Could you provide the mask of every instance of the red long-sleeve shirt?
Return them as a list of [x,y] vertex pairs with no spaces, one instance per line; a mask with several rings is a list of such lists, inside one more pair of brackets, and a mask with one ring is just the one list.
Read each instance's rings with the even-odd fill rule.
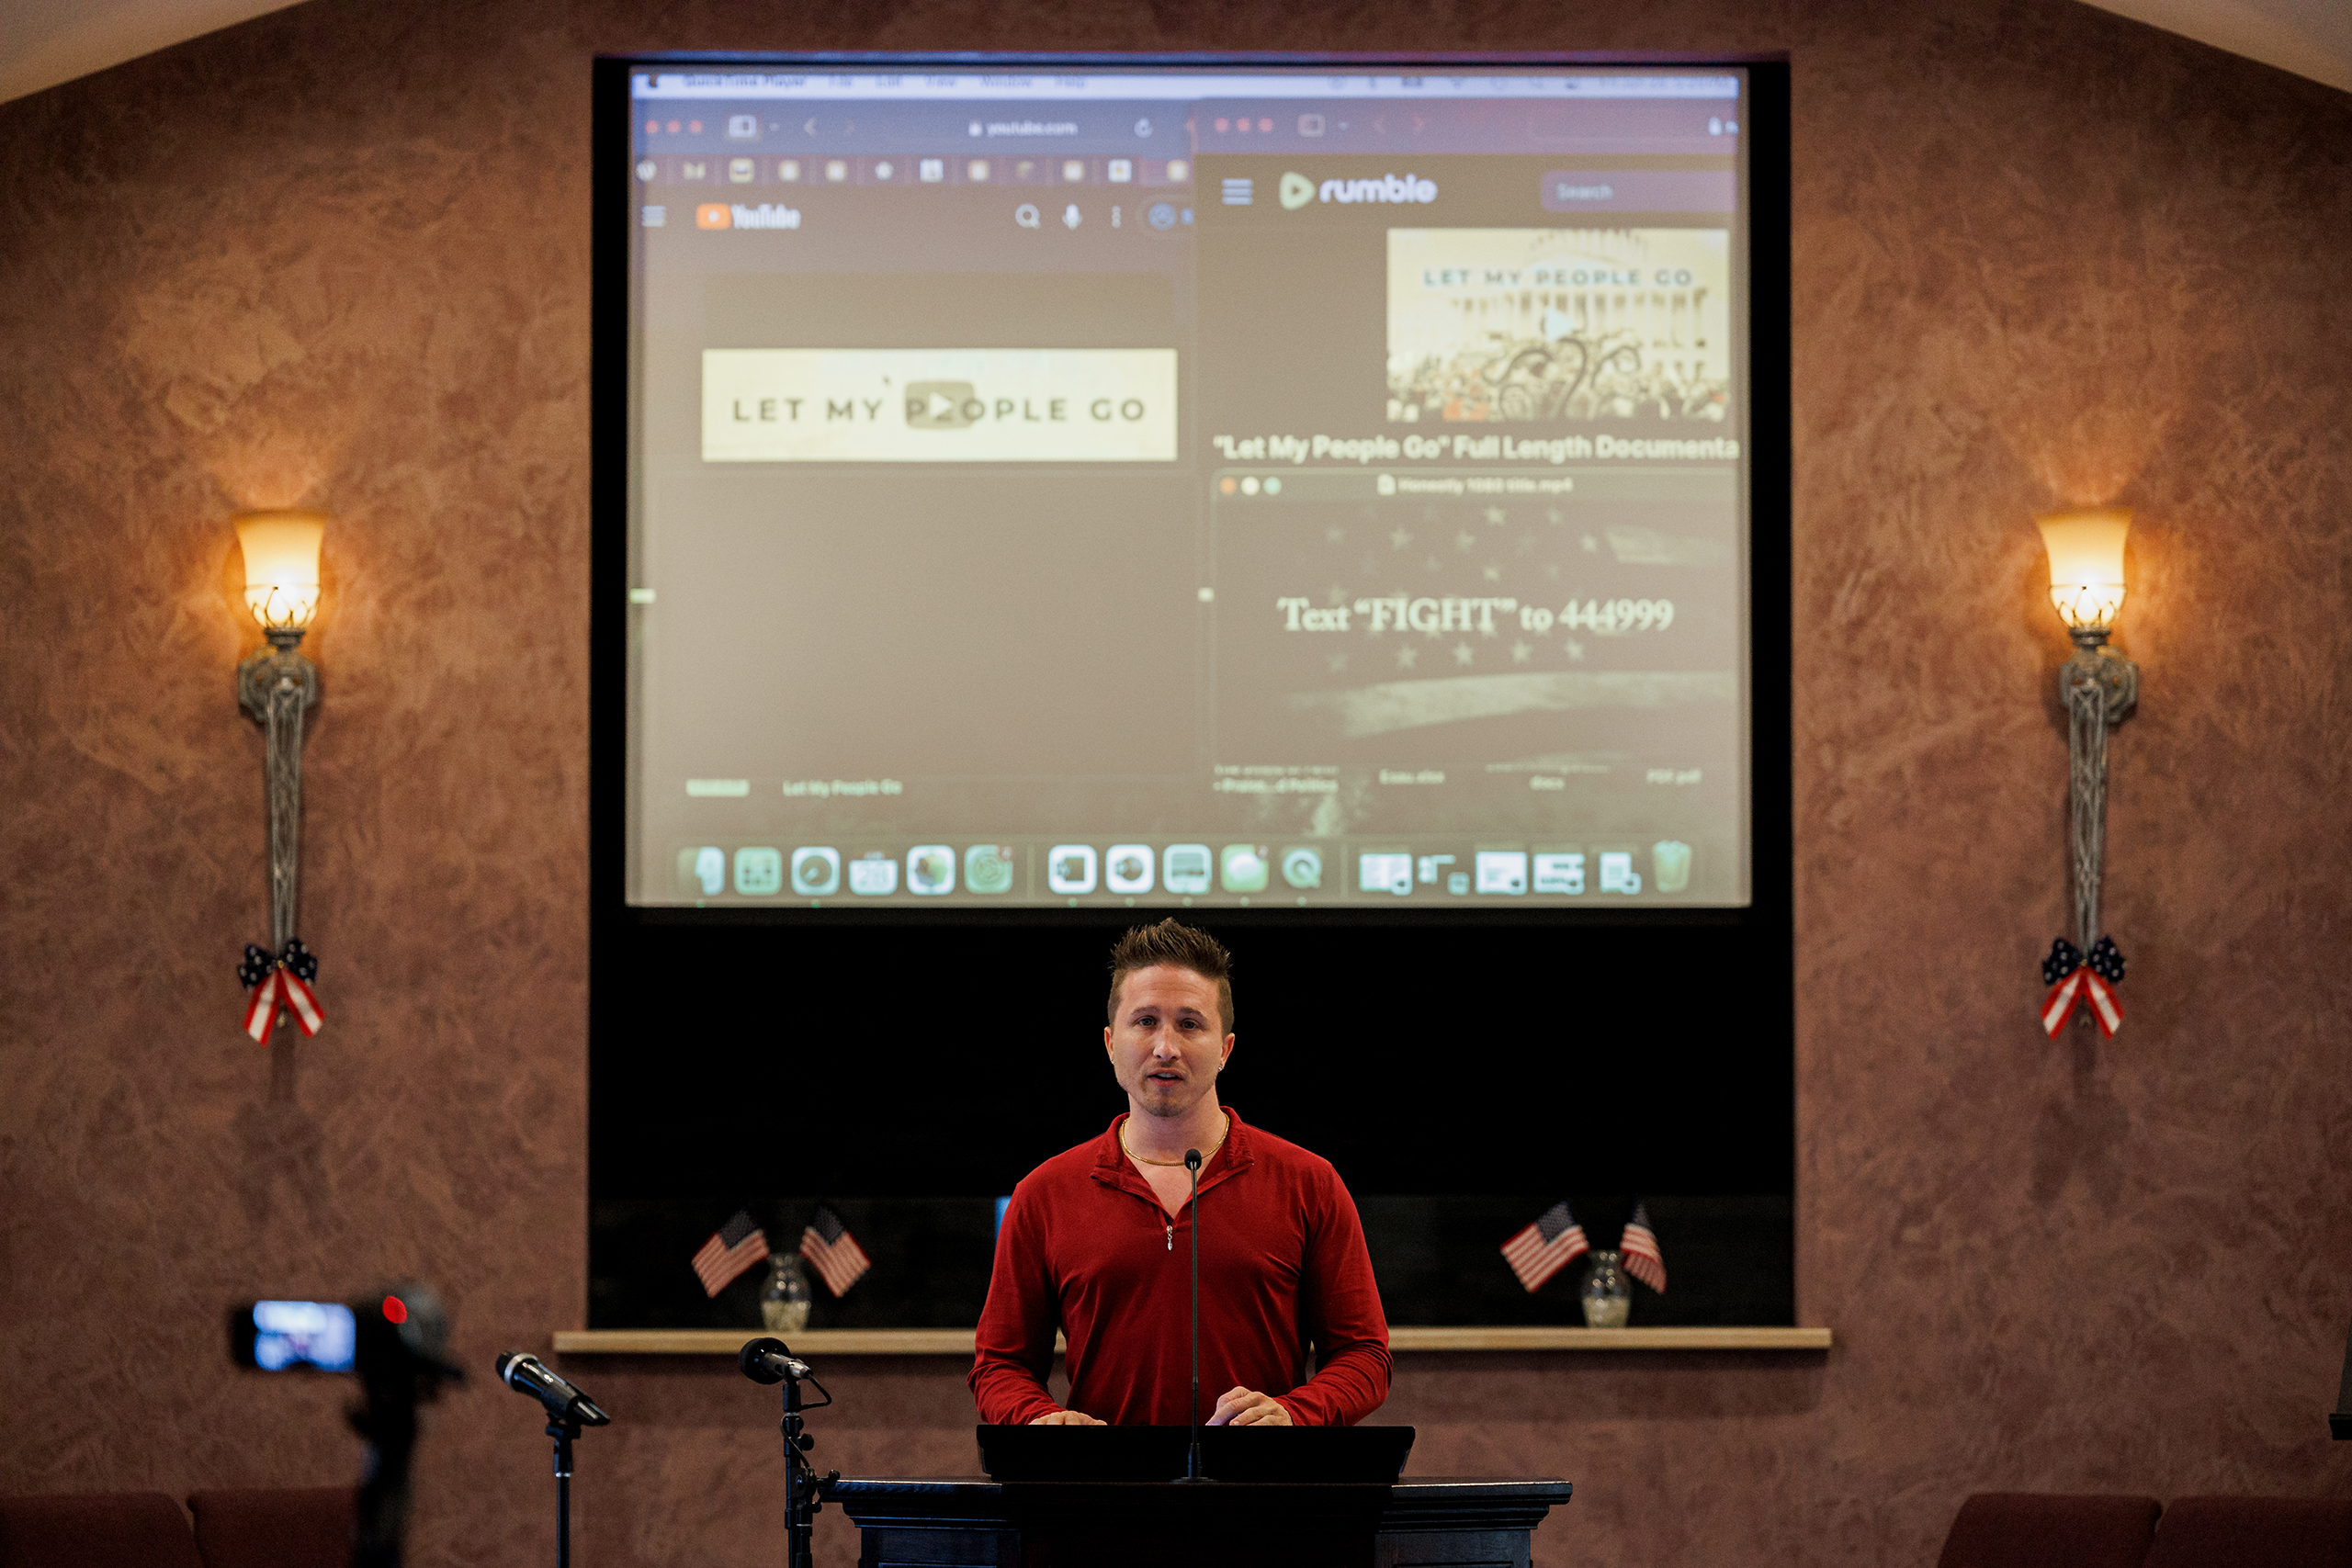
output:
[[[1190,1253],[1195,1202],[1171,1221],[1119,1146],[1121,1115],[1102,1136],[1047,1160],[1016,1186],[1001,1224],[969,1383],[985,1423],[1023,1424],[1060,1408],[1046,1391],[1057,1329],[1067,1336],[1071,1408],[1114,1424],[1185,1424],[1191,1419]],[[1245,1123],[1235,1114],[1225,1144],[1205,1165],[1199,1185],[1203,1418],[1224,1392],[1238,1385],[1275,1396],[1299,1425],[1352,1425],[1385,1400],[1391,1374],[1386,1326],[1354,1202],[1328,1160]],[[1310,1344],[1319,1357],[1319,1371],[1306,1377]]]

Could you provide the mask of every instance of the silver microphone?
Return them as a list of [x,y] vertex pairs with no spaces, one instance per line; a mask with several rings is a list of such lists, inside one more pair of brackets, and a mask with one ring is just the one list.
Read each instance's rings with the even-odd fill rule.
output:
[[535,1355],[507,1351],[496,1357],[495,1367],[499,1379],[513,1388],[538,1398],[553,1417],[576,1420],[588,1427],[608,1425],[611,1418],[577,1388],[545,1366]]

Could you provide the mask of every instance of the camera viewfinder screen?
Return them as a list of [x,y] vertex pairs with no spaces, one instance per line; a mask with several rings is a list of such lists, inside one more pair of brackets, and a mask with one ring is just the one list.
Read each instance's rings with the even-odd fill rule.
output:
[[629,184],[627,899],[633,906],[862,909],[1238,907],[1397,911],[1748,905],[1751,896],[1747,77],[1738,68],[1510,68],[1438,76],[1252,69],[820,74],[791,66],[639,64],[630,72]]
[[253,1304],[253,1362],[261,1371],[279,1371],[300,1368],[337,1373],[354,1371],[356,1341],[356,1319],[350,1307],[339,1303],[288,1301],[261,1301]]

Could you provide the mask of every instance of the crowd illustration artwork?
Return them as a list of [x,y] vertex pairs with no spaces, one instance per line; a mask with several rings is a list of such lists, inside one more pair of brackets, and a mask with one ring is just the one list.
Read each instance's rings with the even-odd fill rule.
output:
[[1577,423],[1618,420],[1721,423],[1732,417],[1728,235],[1721,230],[1397,230],[1390,233],[1388,413],[1389,422]]
[[1726,417],[1729,397],[1728,378],[1662,357],[1648,358],[1639,334],[1627,330],[1594,336],[1569,328],[1552,337],[1493,337],[1446,357],[1428,355],[1402,376],[1391,376],[1391,420],[1513,423],[1647,417],[1677,421],[1722,421]]

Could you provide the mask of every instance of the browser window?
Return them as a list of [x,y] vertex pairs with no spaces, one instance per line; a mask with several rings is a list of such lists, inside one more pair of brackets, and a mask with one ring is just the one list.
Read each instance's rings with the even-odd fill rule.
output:
[[1739,906],[1749,901],[1748,361],[1742,73],[1723,68],[1404,75],[1157,71],[890,76],[644,67],[633,77],[628,897],[631,904],[797,907],[1569,907],[1606,901]]

